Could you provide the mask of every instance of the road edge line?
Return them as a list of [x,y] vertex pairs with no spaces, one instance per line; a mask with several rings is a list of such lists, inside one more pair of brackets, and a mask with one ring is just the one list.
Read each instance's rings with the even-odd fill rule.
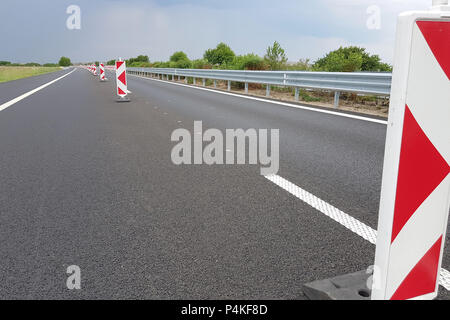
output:
[[380,124],[387,125],[388,121],[361,116],[338,112],[315,108],[302,105],[293,104],[285,102],[269,100],[267,99],[249,96],[246,96],[234,93],[217,90],[212,89],[188,85],[174,82],[161,80],[139,76],[138,75],[128,74],[131,76],[144,79],[166,83],[195,89],[227,95],[246,99],[268,103],[276,104],[289,107],[294,108],[311,111],[344,117],[354,119]]
[[13,105],[18,102],[45,88],[58,81],[64,78],[72,73],[76,70],[78,69],[74,68],[73,70],[68,73],[41,86],[25,93],[1,105],[0,106],[0,111],[2,111]]

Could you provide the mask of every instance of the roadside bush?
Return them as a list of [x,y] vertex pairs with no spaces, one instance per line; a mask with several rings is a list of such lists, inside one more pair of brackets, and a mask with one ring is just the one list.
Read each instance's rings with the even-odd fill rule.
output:
[[170,68],[170,62],[155,62],[151,64],[151,67],[156,68]]
[[195,69],[212,69],[213,66],[206,60],[204,59],[199,59],[192,61],[192,68]]
[[310,61],[310,59],[300,59],[298,62],[292,65],[288,65],[287,68],[287,70],[292,71],[312,71],[312,65]]
[[216,48],[212,49],[208,49],[204,54],[204,59],[208,61],[210,64],[215,65],[220,65],[227,64],[232,62],[235,56],[235,54],[230,47],[226,44],[222,42],[218,44]]
[[139,56],[135,58],[131,58],[126,61],[126,64],[129,65],[133,65],[134,63],[138,64],[139,63],[149,63],[149,57],[146,55],[139,55]]
[[151,67],[152,65],[151,63],[147,62],[133,62],[131,63],[127,63],[128,68],[129,67],[142,68]]
[[72,65],[71,60],[67,57],[63,57],[65,56],[61,57],[59,61],[59,65],[65,67],[70,66]]
[[286,64],[288,60],[285,51],[277,41],[273,42],[273,46],[269,46],[267,49],[266,54],[264,58],[270,68],[270,70],[276,71],[277,70],[283,70],[286,66]]
[[11,64],[11,62],[7,61],[0,61],[0,66],[6,66]]
[[315,62],[313,68],[315,71],[338,72],[355,72],[359,71],[380,72],[388,72],[392,71],[392,67],[385,63],[383,63],[378,55],[371,55],[367,53],[365,48],[352,46],[350,47],[340,47],[338,50],[332,51],[322,58]]
[[192,62],[188,59],[184,60],[180,60],[175,63],[175,68],[183,69],[187,69],[192,68]]
[[187,55],[182,51],[177,51],[179,52],[175,52],[170,58],[170,68],[174,68],[185,69],[191,68],[192,64]]
[[268,70],[269,67],[266,62],[262,58],[257,55],[252,53],[253,54],[251,54],[236,56],[231,63],[227,64],[226,67],[227,69],[238,70]]
[[170,57],[170,61],[173,62],[177,62],[183,60],[189,60],[186,54],[182,51],[177,51]]

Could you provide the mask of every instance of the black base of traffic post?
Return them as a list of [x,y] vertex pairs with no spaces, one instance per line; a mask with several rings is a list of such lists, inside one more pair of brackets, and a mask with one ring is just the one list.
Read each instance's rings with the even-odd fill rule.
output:
[[131,100],[127,97],[120,97],[116,99],[116,102],[122,103],[126,102],[130,102]]
[[368,278],[373,275],[364,270],[359,272],[340,276],[333,278],[313,282],[303,285],[303,292],[309,300],[370,300],[371,295],[371,291],[367,286]]

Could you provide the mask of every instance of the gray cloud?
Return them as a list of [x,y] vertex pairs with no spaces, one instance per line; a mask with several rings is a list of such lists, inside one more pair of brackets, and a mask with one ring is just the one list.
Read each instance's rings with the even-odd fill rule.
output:
[[[371,52],[379,54],[387,61],[392,61],[396,16],[402,11],[415,8],[420,9],[426,8],[432,0],[372,0],[323,0],[309,1],[287,0],[276,2],[264,0],[231,1],[198,0],[167,0],[143,1],[139,0],[63,1],[42,0],[38,1],[4,0],[0,14],[0,30],[3,43],[0,53],[0,60],[49,62],[58,60],[60,56],[67,55],[74,61],[104,60],[120,57],[126,58],[140,54],[148,54],[152,60],[166,60],[175,50],[184,50],[192,58],[200,58],[206,48],[214,47],[220,41],[226,42],[239,54],[251,52],[263,55],[266,47],[277,39],[285,48],[290,60],[294,61],[303,58],[315,59],[342,45],[361,45],[367,47]],[[80,5],[82,12],[82,30],[66,30],[65,22],[67,18],[66,9],[71,4]],[[382,30],[368,30],[365,26],[367,17],[366,8],[373,4],[381,6]]]

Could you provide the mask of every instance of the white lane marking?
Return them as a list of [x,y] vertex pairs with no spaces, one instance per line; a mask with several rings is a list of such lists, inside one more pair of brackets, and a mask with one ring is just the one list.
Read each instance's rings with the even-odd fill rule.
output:
[[276,175],[269,176],[265,176],[265,178],[287,191],[309,205],[332,219],[363,238],[373,244],[376,244],[377,231],[326,202],[312,194],[281,177]]
[[37,92],[58,81],[64,78],[72,73],[77,69],[75,67],[72,71],[62,76],[43,85],[28,92],[5,103],[1,105],[0,106],[0,111],[2,111],[20,101]]
[[246,96],[238,94],[216,90],[202,87],[192,86],[184,84],[144,77],[130,74],[132,76],[140,78],[149,80],[162,82],[174,85],[176,85],[210,92],[237,97],[261,102],[268,103],[276,104],[293,108],[301,109],[311,111],[333,115],[338,116],[360,120],[381,124],[387,125],[387,121],[360,116],[338,112],[326,110],[294,104],[278,101],[269,100],[250,96]]
[[440,275],[440,285],[442,285],[446,290],[450,291],[450,272],[443,268],[441,268]]
[[[277,175],[265,176],[266,180],[267,179],[304,202],[356,234],[373,244],[376,245],[377,231],[363,223],[340,210],[321,199],[281,177]],[[450,272],[445,269],[441,268],[440,275],[440,283],[446,290],[450,291]]]

